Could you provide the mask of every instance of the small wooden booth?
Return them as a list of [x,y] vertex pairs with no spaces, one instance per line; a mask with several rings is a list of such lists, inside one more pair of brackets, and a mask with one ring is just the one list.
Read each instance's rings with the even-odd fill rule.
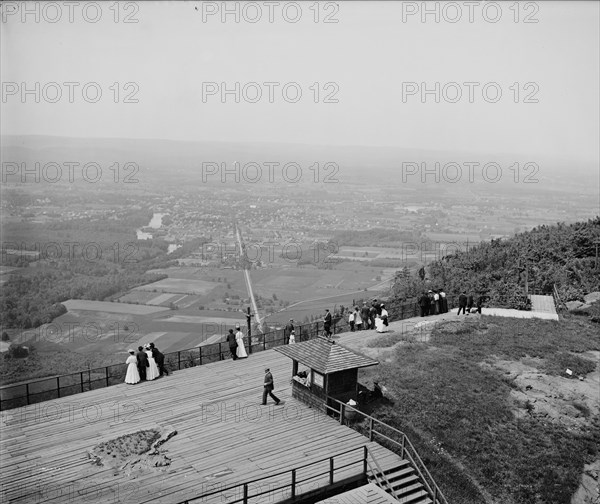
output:
[[[354,352],[342,346],[333,340],[322,337],[318,337],[305,342],[276,347],[274,350],[292,359],[292,397],[323,411],[327,411],[325,406],[327,396],[334,398],[345,403],[351,399],[357,401],[358,389],[358,369],[379,364],[378,361]],[[306,366],[304,372],[298,369],[300,365]]]

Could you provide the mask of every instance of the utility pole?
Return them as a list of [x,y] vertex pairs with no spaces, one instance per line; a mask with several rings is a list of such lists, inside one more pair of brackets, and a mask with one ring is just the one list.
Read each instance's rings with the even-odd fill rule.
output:
[[247,307],[247,312],[246,316],[247,322],[247,333],[251,346],[251,339],[250,341],[251,335],[251,318],[254,316],[251,313],[250,307]]

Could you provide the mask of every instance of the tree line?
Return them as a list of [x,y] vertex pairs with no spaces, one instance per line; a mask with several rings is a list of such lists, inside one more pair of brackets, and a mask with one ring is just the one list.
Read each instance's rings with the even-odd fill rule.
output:
[[410,272],[406,269],[397,272],[393,285],[393,294],[396,299],[411,299],[428,289],[443,289],[451,296],[458,296],[464,289],[467,293],[488,295],[493,306],[512,308],[520,308],[527,288],[529,292],[551,295],[555,284],[562,301],[581,300],[586,293],[600,290],[600,265],[596,254],[600,244],[600,216],[587,221],[570,224],[543,225],[526,232],[520,233],[508,239],[495,239],[442,258],[431,263],[424,268],[425,275],[422,279],[417,272]]

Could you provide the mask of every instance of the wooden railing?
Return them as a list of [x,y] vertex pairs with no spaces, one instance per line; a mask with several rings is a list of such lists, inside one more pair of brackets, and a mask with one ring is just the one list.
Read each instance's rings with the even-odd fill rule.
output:
[[[385,491],[390,492],[395,498],[396,496],[392,486],[373,453],[368,450],[367,457],[367,463],[371,472],[375,479],[377,485]],[[369,456],[371,458],[373,463],[369,460]]]
[[[378,439],[387,441],[398,454],[402,458],[408,460],[419,475],[420,479],[431,498],[434,504],[448,504],[446,499],[408,438],[404,433],[370,416],[351,406],[331,397],[327,397],[326,409],[330,412],[339,416],[340,423],[351,427],[365,435],[361,430],[355,428],[355,424],[347,419],[346,411],[352,411],[354,415],[360,417],[368,423],[368,435],[369,441],[378,441]],[[384,434],[382,430],[387,430],[392,436]]]
[[[177,503],[180,504],[189,504],[197,502],[205,502],[207,498],[221,495],[221,502],[248,504],[251,499],[270,494],[268,502],[278,502],[272,498],[277,494],[286,495],[292,500],[312,492],[301,492],[300,485],[306,484],[318,478],[322,478],[322,484],[315,489],[321,492],[334,485],[352,479],[359,481],[366,481],[367,475],[368,446],[364,445],[341,453],[260,478],[216,489]],[[302,479],[298,479],[297,475],[301,470],[314,467],[327,461],[327,470],[318,472]],[[339,465],[339,458],[354,452],[360,452],[355,458],[349,462]],[[353,474],[347,472],[343,478],[336,479],[336,473],[353,466],[359,466]],[[267,481],[274,479],[288,479],[288,483],[282,484],[275,482],[272,487]],[[258,488],[267,485],[267,490],[259,491],[252,493],[252,487]],[[231,500],[232,496],[240,495],[235,500]],[[287,498],[280,498],[281,502]]]
[[[69,374],[34,380],[0,387],[0,411],[11,409],[27,405],[63,397],[123,383],[127,368],[127,364],[117,364],[103,367],[84,370]],[[178,370],[228,359],[230,355],[229,345],[225,342],[221,342],[165,354],[165,366],[169,371]],[[282,329],[243,338],[249,354],[268,349],[285,344],[287,335]],[[319,321],[301,325],[295,327],[297,342],[305,341],[314,337],[323,332],[323,321]],[[340,319],[332,328],[334,333],[342,332],[347,326]]]
[[[127,364],[117,364],[108,366],[83,370],[68,374],[38,379],[0,387],[0,411],[11,409],[123,383],[127,368]],[[229,347],[226,341],[165,354],[165,367],[169,370],[178,370],[227,359],[230,354]],[[262,334],[243,338],[249,354],[286,344],[286,335],[283,328]],[[323,320],[296,326],[296,341],[301,342],[323,333]],[[402,304],[393,320],[400,320],[418,315],[418,305],[412,303]],[[333,319],[332,332],[336,334],[349,330],[347,310],[342,318]]]

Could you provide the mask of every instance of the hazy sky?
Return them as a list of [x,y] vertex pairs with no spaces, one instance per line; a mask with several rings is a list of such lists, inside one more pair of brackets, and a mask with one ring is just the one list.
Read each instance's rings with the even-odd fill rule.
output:
[[[4,2],[2,6],[2,133],[102,137],[155,138],[180,140],[285,142],[330,145],[381,145],[425,149],[528,154],[598,164],[599,114],[599,2],[339,2],[281,2],[145,2],[99,3],[80,1],[78,7],[67,2]],[[223,86],[233,91],[239,82],[239,104],[235,92],[222,96]],[[232,12],[221,18],[225,7]],[[25,87],[34,92],[22,95]],[[102,94],[94,104],[98,89]]]

